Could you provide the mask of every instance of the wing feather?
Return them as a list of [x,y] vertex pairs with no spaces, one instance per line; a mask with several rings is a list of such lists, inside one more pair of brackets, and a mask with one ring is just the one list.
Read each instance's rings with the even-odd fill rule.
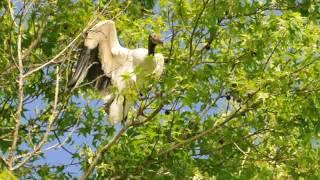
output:
[[110,84],[111,81],[109,77],[105,76],[105,75],[102,69],[101,63],[99,59],[99,47],[93,48],[95,49],[90,49],[83,45],[80,55],[78,63],[77,63],[75,71],[72,76],[68,84],[68,87],[75,88],[86,79],[96,88],[100,90],[107,88]]
[[77,63],[75,71],[72,75],[72,76],[69,82],[68,83],[68,87],[70,87],[74,88],[83,81],[83,80],[87,74],[87,71],[85,71],[89,68],[90,62],[90,57],[91,53],[90,52],[91,50],[85,46],[83,46],[80,55],[79,60]]

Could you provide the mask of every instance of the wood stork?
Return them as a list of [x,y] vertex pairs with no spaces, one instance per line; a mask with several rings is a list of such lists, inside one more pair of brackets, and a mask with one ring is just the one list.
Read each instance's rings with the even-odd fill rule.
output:
[[[163,55],[159,53],[155,53],[155,46],[162,43],[159,36],[149,36],[149,40],[148,49],[143,48],[129,49],[121,46],[118,39],[115,24],[115,22],[110,20],[106,20],[98,23],[92,28],[88,32],[84,41],[84,45],[81,52],[80,57],[75,70],[68,84],[69,87],[77,87],[85,78],[93,82],[102,95],[107,108],[108,109],[109,121],[114,124],[126,119],[129,110],[133,107],[135,100],[134,98],[130,98],[126,93],[129,89],[134,90],[139,90],[135,88],[141,86],[144,76],[148,75],[152,75],[155,77],[160,77],[164,69],[164,59]],[[144,73],[136,73],[136,69],[144,70]]]

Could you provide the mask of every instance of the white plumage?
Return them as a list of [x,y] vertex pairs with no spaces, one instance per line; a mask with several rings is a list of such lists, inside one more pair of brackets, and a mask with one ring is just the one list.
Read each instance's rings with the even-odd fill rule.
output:
[[[129,110],[133,107],[135,99],[127,95],[128,90],[138,90],[140,86],[145,83],[138,81],[143,81],[144,77],[143,76],[153,75],[155,78],[159,78],[163,72],[164,68],[164,58],[162,54],[157,53],[152,56],[156,44],[162,42],[157,38],[152,39],[153,46],[151,46],[151,50],[143,48],[131,49],[125,48],[120,45],[117,35],[116,27],[114,22],[110,20],[100,22],[89,30],[84,43],[85,50],[80,54],[86,54],[86,57],[80,57],[76,71],[69,84],[72,86],[78,84],[83,80],[83,76],[87,76],[88,71],[90,75],[98,71],[92,68],[90,72],[91,65],[88,63],[83,62],[86,61],[92,62],[95,61],[91,52],[98,46],[98,54],[99,60],[98,64],[101,64],[101,68],[108,81],[111,79],[112,86],[103,86],[103,88],[99,88],[104,97],[103,99],[109,108],[109,121],[114,124],[125,119]],[[137,68],[144,73],[136,73]],[[81,64],[84,64],[88,67],[81,67]],[[86,73],[85,75],[78,75],[83,73]]]

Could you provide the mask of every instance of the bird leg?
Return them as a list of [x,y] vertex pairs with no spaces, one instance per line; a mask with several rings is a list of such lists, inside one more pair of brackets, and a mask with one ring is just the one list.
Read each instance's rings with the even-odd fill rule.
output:
[[105,104],[104,103],[105,108],[104,109],[107,114],[110,114],[110,106],[114,100],[115,98],[114,94],[109,87],[108,89],[100,92],[103,97],[102,100],[103,100]]

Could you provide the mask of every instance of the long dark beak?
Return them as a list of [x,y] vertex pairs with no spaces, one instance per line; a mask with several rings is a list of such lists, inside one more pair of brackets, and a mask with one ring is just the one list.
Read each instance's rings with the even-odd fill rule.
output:
[[68,81],[68,86],[69,88],[72,87],[74,88],[75,87],[83,81],[86,76],[87,75],[90,64],[90,56],[91,50],[84,46],[83,47],[80,56],[80,58],[77,64],[76,69],[71,78],[69,82]]

